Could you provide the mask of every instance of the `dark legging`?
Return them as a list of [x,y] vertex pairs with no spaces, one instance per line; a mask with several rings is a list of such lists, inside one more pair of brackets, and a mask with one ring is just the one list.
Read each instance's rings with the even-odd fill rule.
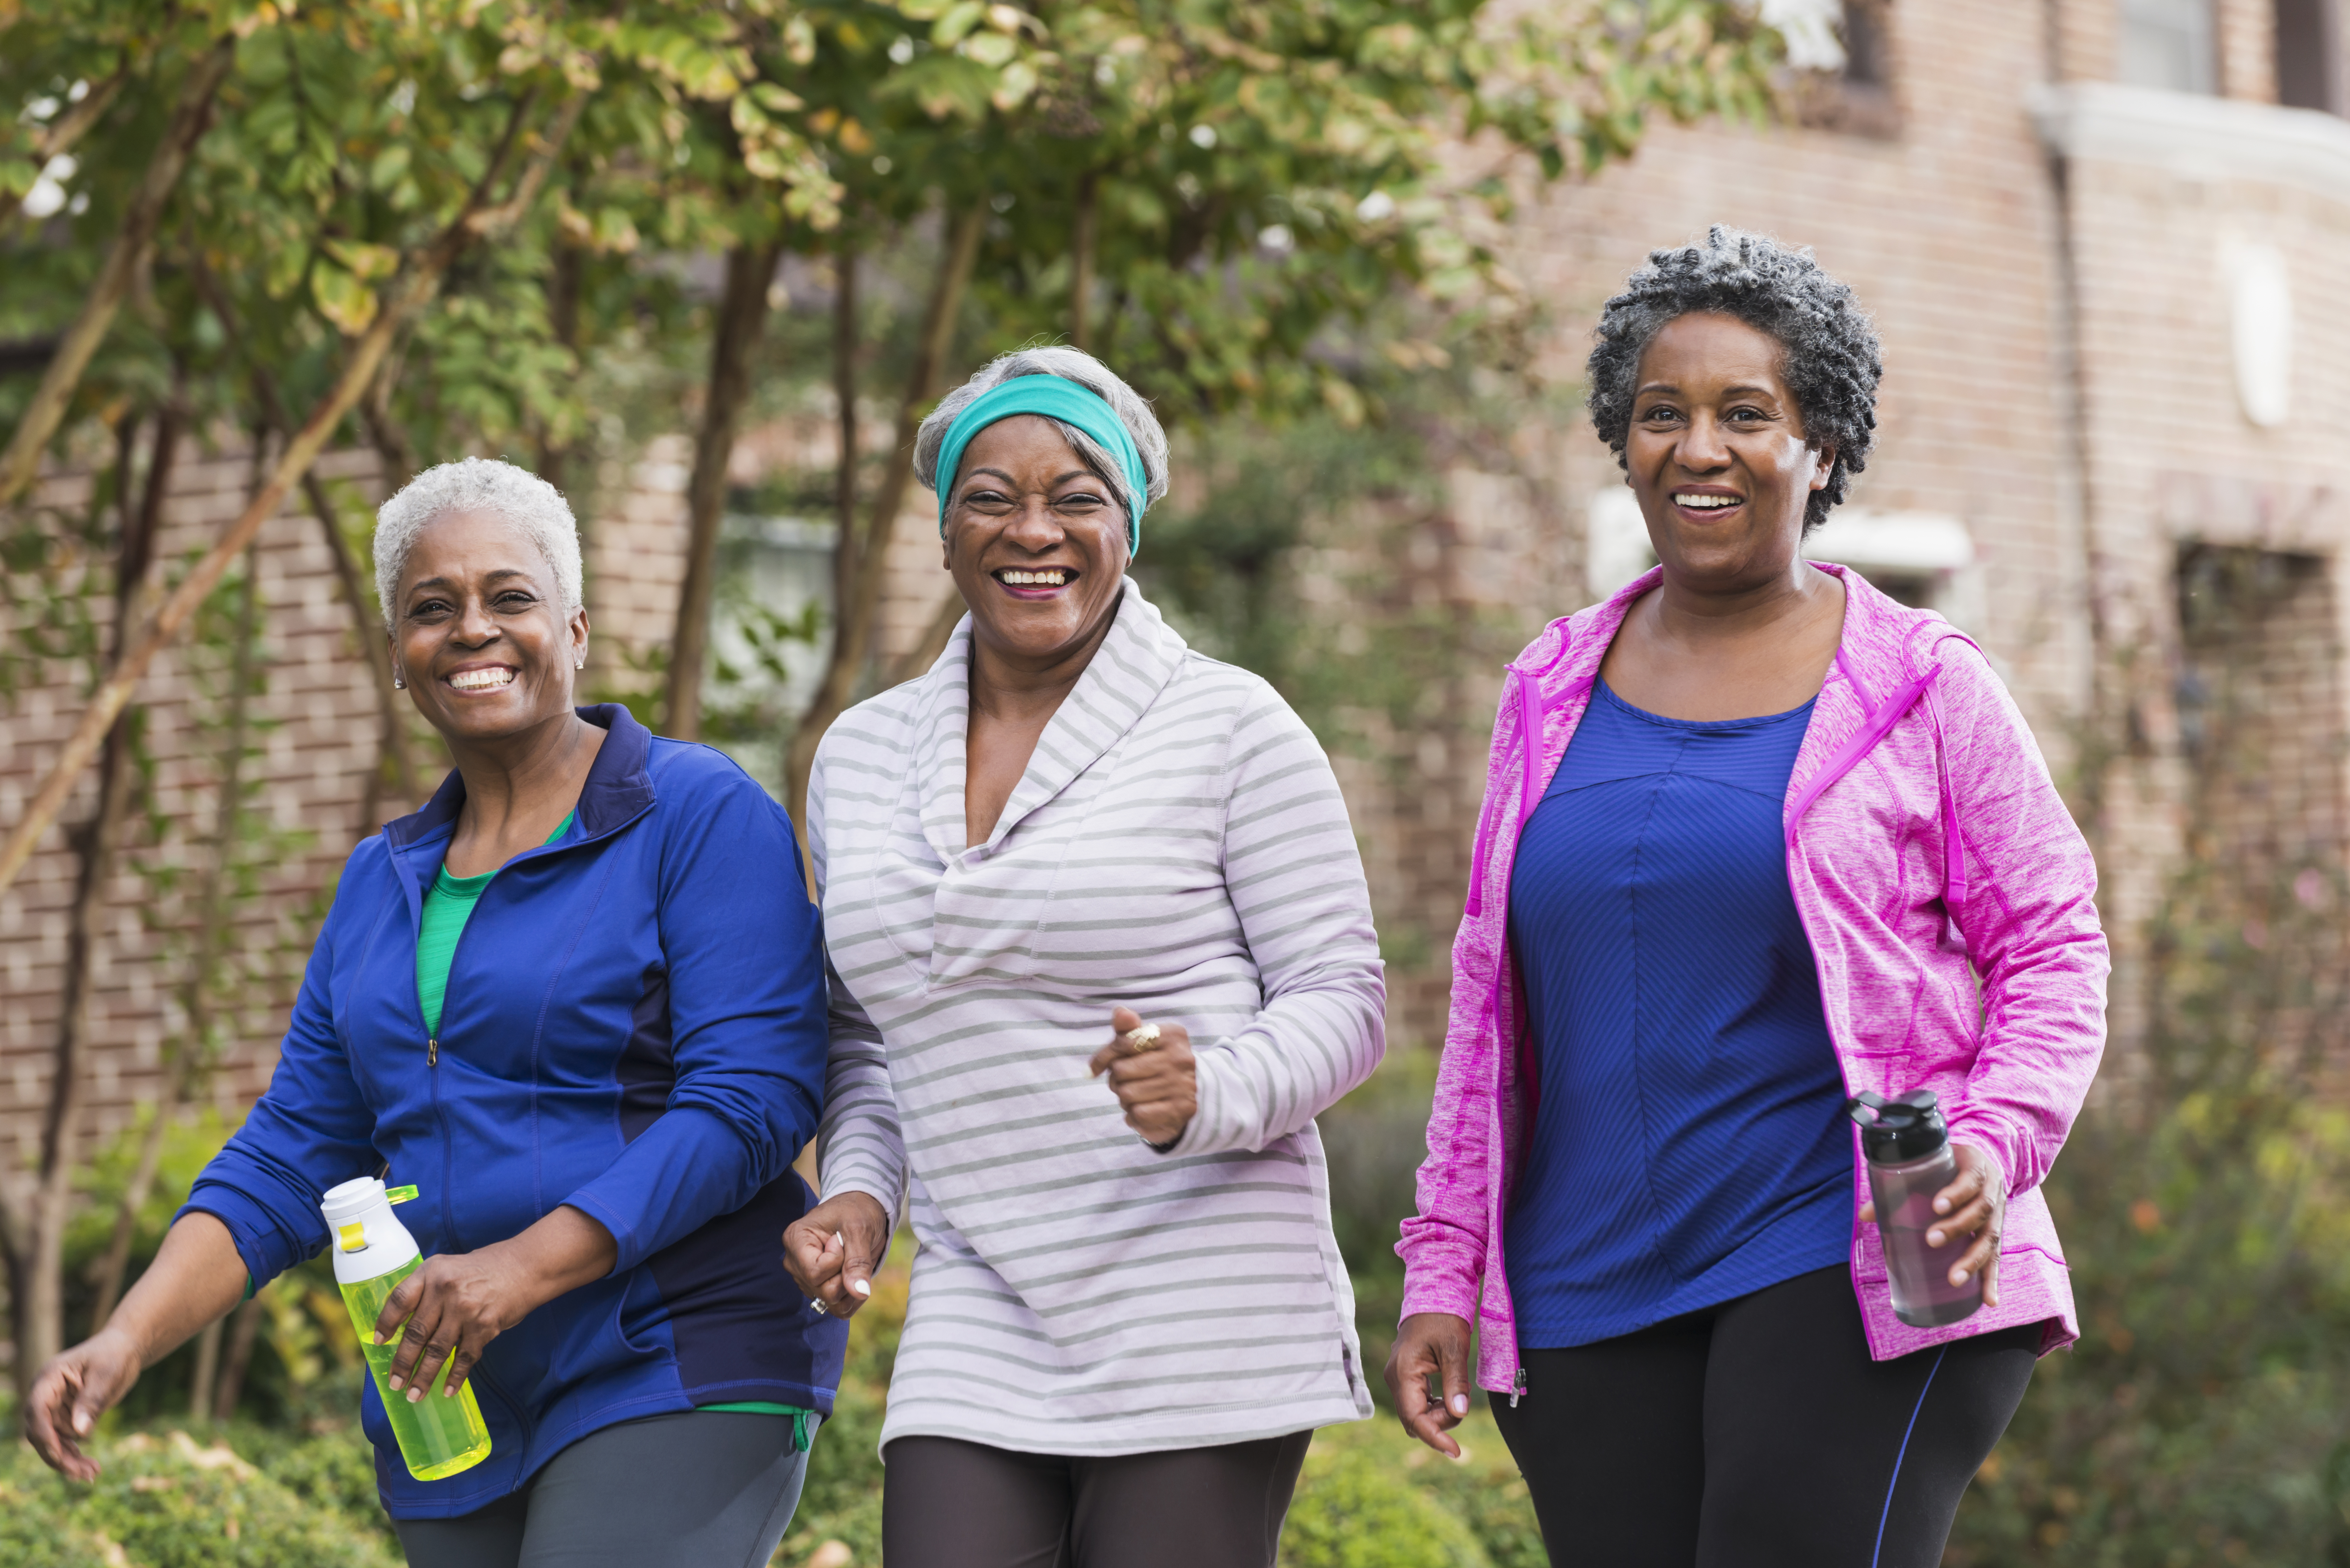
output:
[[1275,1563],[1281,1529],[1312,1433],[1299,1432],[1285,1437],[1220,1446],[1099,1458],[1028,1454],[941,1437],[906,1437],[887,1445],[883,1558],[889,1568],[1269,1568]]
[[1527,1387],[1516,1409],[1497,1397],[1493,1415],[1528,1484],[1553,1563],[1570,1568],[1935,1568],[1963,1491],[2021,1404],[2042,1334],[2034,1324],[1970,1337],[1884,1362],[1871,1361],[1847,1269],[1821,1269],[1709,1310],[1588,1346],[1523,1352]]
[[792,1417],[754,1412],[686,1411],[648,1417],[602,1428],[571,1444],[545,1465],[521,1490],[472,1513],[452,1519],[394,1521],[410,1568],[764,1568],[788,1524],[804,1484],[807,1453],[795,1450]]

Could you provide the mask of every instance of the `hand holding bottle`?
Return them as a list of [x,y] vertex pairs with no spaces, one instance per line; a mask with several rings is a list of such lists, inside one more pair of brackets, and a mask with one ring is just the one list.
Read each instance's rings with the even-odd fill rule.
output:
[[[1996,1160],[1973,1145],[1951,1144],[1959,1176],[1935,1195],[1932,1207],[1942,1221],[1926,1233],[1929,1246],[1940,1247],[1955,1237],[1974,1236],[1974,1242],[1950,1269],[1950,1283],[1959,1285],[1979,1273],[1982,1279],[1982,1300],[1986,1306],[1998,1306],[1998,1251],[2003,1226],[2007,1195],[2003,1175]],[[1876,1204],[1865,1201],[1859,1212],[1863,1222],[1877,1223]]]
[[[395,1356],[388,1386],[414,1401],[436,1385],[453,1397],[490,1342],[546,1301],[610,1272],[619,1249],[606,1228],[579,1210],[561,1205],[512,1240],[466,1253],[432,1255],[391,1293],[374,1324],[378,1344],[389,1343],[406,1323],[409,1329]],[[440,1379],[444,1362],[449,1368],[445,1385]]]

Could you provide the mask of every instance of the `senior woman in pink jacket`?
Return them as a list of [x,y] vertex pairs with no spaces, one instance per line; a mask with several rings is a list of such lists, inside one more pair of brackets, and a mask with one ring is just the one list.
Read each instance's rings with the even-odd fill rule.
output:
[[[1446,1453],[1473,1381],[1489,1391],[1556,1560],[1620,1568],[1924,1568],[1939,1562],[1961,1493],[2019,1405],[2036,1357],[2077,1337],[2066,1269],[2041,1189],[2101,1054],[2107,952],[2094,904],[2095,866],[2012,699],[1974,645],[1934,613],[1902,607],[1846,567],[1805,562],[1798,547],[1863,467],[1872,441],[1879,345],[1852,294],[1803,253],[1719,227],[1701,244],[1655,253],[1604,312],[1590,364],[1590,410],[1638,500],[1660,565],[1603,604],[1554,623],[1510,667],[1494,739],[1416,1218],[1404,1224],[1405,1319],[1387,1373],[1407,1430]],[[1935,1093],[1958,1168],[1932,1202],[1953,1285],[1981,1281],[1981,1306],[1960,1321],[1918,1329],[1897,1318],[1847,1096]]]

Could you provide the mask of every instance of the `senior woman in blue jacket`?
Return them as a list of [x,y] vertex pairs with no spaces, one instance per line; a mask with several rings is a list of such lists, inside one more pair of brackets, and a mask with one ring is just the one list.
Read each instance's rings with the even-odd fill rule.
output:
[[329,1241],[319,1201],[327,1188],[375,1172],[421,1192],[401,1213],[427,1261],[393,1295],[378,1327],[386,1337],[406,1324],[393,1397],[471,1385],[494,1439],[485,1461],[442,1480],[416,1480],[401,1461],[371,1378],[362,1398],[382,1497],[411,1563],[450,1568],[520,1564],[764,1564],[796,1505],[812,1428],[830,1407],[847,1325],[810,1308],[785,1273],[773,1239],[812,1201],[790,1164],[816,1125],[828,1038],[819,938],[789,821],[764,792],[719,753],[654,738],[618,706],[573,707],[588,638],[576,527],[554,488],[506,463],[471,459],[424,472],[380,510],[375,561],[397,679],[446,742],[456,768],[427,805],[354,850],[310,961],[269,1091],[198,1181],[152,1265],[99,1333],[46,1366],[27,1400],[26,1434],[50,1464],[81,1480],[97,1472],[79,1442],[151,1362]]

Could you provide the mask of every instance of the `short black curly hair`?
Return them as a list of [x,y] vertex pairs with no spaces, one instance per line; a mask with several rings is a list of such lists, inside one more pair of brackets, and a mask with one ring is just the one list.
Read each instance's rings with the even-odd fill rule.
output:
[[1696,311],[1731,315],[1775,338],[1783,348],[1783,373],[1814,450],[1832,444],[1836,453],[1827,484],[1807,501],[1804,531],[1814,529],[1848,493],[1851,475],[1864,470],[1874,440],[1876,391],[1882,374],[1880,339],[1850,288],[1818,265],[1809,249],[1794,250],[1769,238],[1715,224],[1703,244],[1656,250],[1603,309],[1587,364],[1589,411],[1597,432],[1624,465],[1641,356],[1658,331],[1673,319]]

